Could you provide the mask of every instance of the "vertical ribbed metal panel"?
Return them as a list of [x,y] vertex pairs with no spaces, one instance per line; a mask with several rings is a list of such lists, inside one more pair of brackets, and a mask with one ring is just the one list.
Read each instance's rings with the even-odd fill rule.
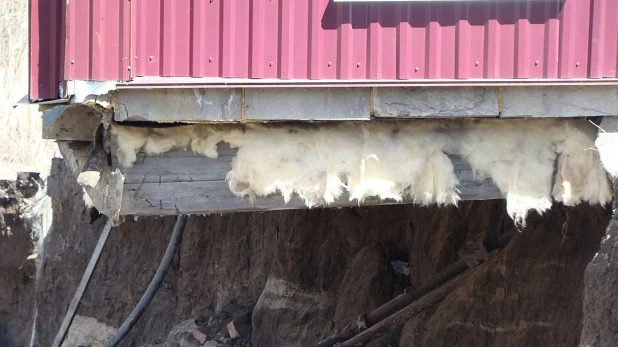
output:
[[[590,12],[593,4],[596,0],[581,1],[566,1],[561,14],[561,32],[559,70],[557,78],[583,78],[587,77],[587,68],[588,56],[590,52],[589,41],[590,35],[589,30],[591,22]],[[591,36],[603,35],[598,32]]]
[[255,0],[238,1],[204,0],[86,0],[69,2],[67,9],[65,75],[67,79],[124,80],[132,76],[254,78],[367,80],[400,79],[465,79],[590,78],[617,77],[618,57],[618,0],[580,0],[481,2],[334,3],[328,0]]
[[618,13],[618,1],[612,0],[595,0],[593,6],[592,36],[590,54],[590,71],[589,73],[591,78],[598,78],[606,76],[616,76],[618,67],[618,50],[616,47],[618,44],[618,21],[616,17]]
[[130,76],[131,60],[129,56],[130,38],[130,4],[128,0],[91,0],[87,1],[67,1],[66,8],[65,79],[72,80],[128,80]]
[[309,57],[310,28],[309,24],[311,12],[310,11],[309,2],[299,1],[280,1],[280,18],[279,18],[281,30],[279,40],[280,44],[279,49],[279,77],[283,79],[306,79],[309,73]]
[[221,1],[193,1],[192,7],[193,11],[191,25],[192,45],[191,76],[218,76],[221,62],[220,52],[221,44],[219,31],[221,20]]
[[54,99],[59,98],[59,85],[61,81],[61,77],[63,64],[63,53],[62,49],[64,45],[63,41],[64,33],[64,0],[31,0],[29,4],[29,21],[30,25],[29,40],[29,100]]
[[190,63],[193,56],[191,41],[191,34],[193,31],[191,17],[191,0],[162,0],[161,5],[161,45],[160,50],[164,53],[160,62],[161,70],[161,76],[190,76]]
[[161,36],[160,32],[161,28],[161,4],[159,0],[151,1],[149,5],[141,1],[131,1],[131,12],[132,16],[131,21],[131,58],[133,59],[132,70],[138,72],[143,75],[160,76],[160,56]]
[[[222,2],[222,19],[219,32],[222,44],[221,65],[220,77],[227,77],[231,78],[236,77],[249,77],[249,63],[250,24],[250,11],[252,7],[245,1],[232,1],[212,0]],[[258,51],[261,47],[255,47]],[[274,18],[269,19],[274,21]]]
[[277,78],[279,62],[278,59],[278,53],[280,49],[280,37],[279,30],[282,24],[282,17],[279,15],[280,5],[279,1],[252,1],[250,11],[250,41],[249,50],[251,64],[249,64],[249,77],[254,78]]

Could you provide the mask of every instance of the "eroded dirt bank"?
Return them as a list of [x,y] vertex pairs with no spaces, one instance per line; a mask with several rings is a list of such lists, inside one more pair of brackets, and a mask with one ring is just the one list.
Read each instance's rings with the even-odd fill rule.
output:
[[[242,333],[247,337],[234,345],[247,345],[250,338],[253,346],[308,346],[400,293],[407,282],[417,285],[458,259],[457,252],[472,236],[483,234],[488,244],[514,228],[502,201],[464,202],[458,208],[425,208],[402,206],[234,214],[190,217],[180,250],[160,290],[142,318],[124,342],[125,346],[155,345],[198,346],[192,330],[198,330],[215,340],[221,327],[235,315],[251,312],[250,329]],[[582,328],[582,302],[584,271],[597,249],[610,217],[604,208],[584,206],[569,209],[556,204],[548,215],[531,217],[524,233],[517,233],[505,249],[492,255],[456,290],[437,306],[373,341],[372,346],[476,346],[480,345],[529,346],[546,345],[577,346]],[[39,283],[36,289],[36,345],[47,346],[51,344],[104,224],[102,218],[91,224],[74,179],[61,160],[54,160],[48,191],[53,200],[54,222],[46,240]],[[79,322],[103,332],[118,327],[136,304],[153,275],[164,252],[172,230],[174,218],[152,218],[125,222],[112,232],[77,313]],[[396,275],[392,265],[395,260],[409,262],[409,279]],[[232,343],[218,335],[220,343]]]
[[[613,204],[614,214],[601,241],[600,249],[586,268],[585,279],[585,286],[583,300],[584,317],[580,345],[586,347],[614,346],[618,344],[618,269],[618,223],[618,201],[614,200]],[[618,180],[614,179],[613,185],[614,191],[618,193]]]
[[21,216],[24,208],[24,199],[32,199],[38,189],[38,184],[42,183],[37,175],[19,175],[16,181],[0,181],[0,346],[27,346],[30,342],[32,326],[34,317],[34,295],[36,276],[36,267],[35,260],[31,256],[35,251],[30,226]]

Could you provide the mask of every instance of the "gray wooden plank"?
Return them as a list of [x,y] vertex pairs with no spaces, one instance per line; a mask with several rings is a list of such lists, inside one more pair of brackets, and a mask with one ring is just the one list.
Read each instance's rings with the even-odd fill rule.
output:
[[[221,153],[217,159],[212,159],[190,151],[176,150],[158,155],[149,155],[140,151],[137,161],[132,168],[120,168],[114,155],[113,159],[113,165],[126,175],[125,184],[148,183],[191,182],[225,180],[226,174],[230,171],[233,159],[238,149],[230,149],[227,144],[220,144],[218,148]],[[469,165],[458,156],[449,156],[456,171],[463,182],[476,180]]]
[[[250,199],[249,197],[240,198],[233,195],[230,191],[225,181],[203,181],[201,182],[171,182],[163,184],[154,183],[134,184],[125,184],[121,211],[121,215],[172,215],[180,213],[196,214],[209,213],[295,209],[303,209],[307,208],[302,200],[295,196],[286,204],[280,195]],[[488,180],[481,182],[465,182],[458,187],[462,200],[476,200],[497,199],[505,197]],[[381,200],[374,198],[365,200],[362,204],[363,206],[411,203],[411,201],[398,202],[390,200]],[[347,193],[327,207],[344,207],[357,206],[359,202],[349,201]]]
[[[279,194],[267,197],[258,197],[254,199],[236,197],[231,193],[225,180],[225,176],[230,169],[233,155],[220,156],[217,160],[184,151],[174,151],[161,156],[148,156],[142,153],[143,162],[138,162],[131,168],[120,168],[126,174],[121,212],[122,215],[171,215],[179,213],[210,213],[291,209],[306,209],[304,202],[296,196],[287,205]],[[458,187],[462,200],[475,200],[496,199],[504,197],[489,179],[478,181],[469,166],[459,157],[452,156],[451,159],[455,168],[455,172],[461,182]],[[357,201],[349,201],[346,193],[329,207],[345,207],[358,205]],[[394,201],[382,201],[376,198],[364,200],[363,205],[398,204]],[[233,149],[226,153],[233,153]]]
[[174,158],[164,157],[148,156],[142,155],[143,161],[136,163],[132,169],[121,169],[126,175],[125,181],[128,183],[160,183],[186,181],[201,181],[224,180],[227,173],[231,168],[231,162],[233,157],[227,156],[216,159],[212,159],[202,156],[190,156]]
[[231,162],[238,149],[230,149],[229,145],[222,143],[218,147],[220,153],[218,159],[212,159],[188,150],[176,150],[156,155],[150,155],[143,152],[138,153],[136,162],[132,168],[125,168],[118,165],[116,156],[112,156],[112,166],[120,169],[125,176],[125,183],[129,184],[140,183],[194,182],[220,180],[225,180],[226,174],[231,168]]

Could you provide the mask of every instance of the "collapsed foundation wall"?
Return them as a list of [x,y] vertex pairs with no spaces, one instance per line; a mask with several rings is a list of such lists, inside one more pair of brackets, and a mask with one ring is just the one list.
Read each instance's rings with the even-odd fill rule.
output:
[[[123,346],[168,345],[199,345],[193,338],[192,329],[210,330],[209,324],[249,308],[253,310],[251,336],[253,346],[305,346],[316,342],[361,313],[372,309],[401,292],[406,283],[393,272],[391,260],[407,261],[410,268],[409,283],[416,286],[456,260],[458,251],[472,236],[482,233],[488,242],[516,228],[506,213],[505,201],[464,202],[457,208],[416,207],[408,205],[363,208],[323,209],[200,216],[190,218],[178,253],[161,289],[148,309],[124,342]],[[595,252],[609,218],[605,209],[584,204],[573,208],[556,205],[543,217],[532,215],[523,233],[517,233],[507,248],[476,269],[473,276],[443,302],[405,325],[380,337],[372,345],[412,346],[453,344],[518,346],[539,344],[576,346],[581,332],[583,271]],[[91,225],[81,197],[82,191],[62,161],[55,160],[49,186],[54,206],[54,224],[46,241],[41,277],[37,292],[37,346],[48,346],[53,339],[88,261],[104,222],[101,218]],[[118,327],[137,302],[154,274],[171,234],[174,217],[151,217],[127,222],[112,232],[77,313],[81,321],[89,321],[96,330]]]

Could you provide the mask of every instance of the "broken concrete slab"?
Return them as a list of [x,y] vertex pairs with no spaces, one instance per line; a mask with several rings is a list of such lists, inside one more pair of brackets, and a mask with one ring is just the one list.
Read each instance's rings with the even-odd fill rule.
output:
[[618,115],[618,86],[547,86],[529,87],[513,87],[503,88],[502,97],[503,109],[500,117],[586,117]]
[[95,187],[92,187],[88,185],[83,185],[86,192],[99,212],[113,219],[117,222],[119,215],[121,205],[124,180],[124,175],[117,169],[112,170],[108,169],[101,172]]
[[241,121],[241,113],[242,97],[240,89],[162,89],[140,90],[120,90],[116,96],[115,121],[145,121],[168,122],[193,121]]
[[373,88],[373,100],[374,116],[378,118],[414,118],[437,117],[499,117],[498,88],[470,87],[400,87],[398,88]]
[[245,90],[245,119],[250,120],[370,120],[370,88],[256,88]]
[[116,121],[194,122],[241,121],[279,121],[286,120],[311,121],[370,120],[371,111],[376,118],[402,119],[408,118],[505,117],[585,117],[618,115],[618,86],[518,86],[396,87],[297,87],[288,86],[275,88],[209,88],[119,89],[114,104]]
[[42,131],[43,139],[83,141],[92,141],[98,128],[102,121],[102,111],[95,108],[80,104],[74,104],[70,105],[58,105],[43,113],[43,124]]

